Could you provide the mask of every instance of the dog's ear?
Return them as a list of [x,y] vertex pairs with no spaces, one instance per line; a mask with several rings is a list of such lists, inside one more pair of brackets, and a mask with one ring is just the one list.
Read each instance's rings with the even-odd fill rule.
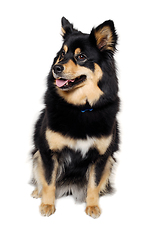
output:
[[117,36],[113,21],[112,20],[108,20],[103,23],[96,28],[95,29],[93,28],[90,35],[90,38],[95,41],[97,46],[100,51],[111,50],[113,53],[116,50]]
[[72,24],[64,17],[63,16],[61,20],[62,28],[62,37],[65,39],[67,35],[71,34],[74,30],[73,28],[73,24]]

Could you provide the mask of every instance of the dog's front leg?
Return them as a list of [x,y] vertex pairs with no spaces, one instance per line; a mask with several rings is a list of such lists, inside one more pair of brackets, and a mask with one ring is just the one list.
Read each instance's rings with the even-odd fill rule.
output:
[[98,218],[100,216],[101,212],[99,205],[99,194],[98,189],[95,182],[95,165],[92,165],[90,170],[88,186],[87,191],[86,205],[87,204],[85,212],[90,216],[94,218]]
[[53,160],[54,167],[53,170],[51,177],[50,182],[46,181],[46,177],[45,176],[43,177],[42,190],[42,201],[40,207],[40,213],[44,216],[49,216],[55,212],[55,201],[56,183],[56,179],[58,164],[57,160]]
[[[85,212],[90,216],[94,218],[98,218],[101,214],[101,211],[99,205],[99,195],[104,192],[106,191],[106,185],[107,187],[109,183],[109,179],[111,172],[111,171],[114,161],[112,157],[110,155],[107,159],[106,157],[106,162],[102,163],[103,165],[104,163],[104,168],[100,169],[102,168],[95,165],[97,164],[91,166],[89,177],[88,185],[86,202],[87,204]],[[100,178],[98,181],[98,185],[96,182],[96,171],[99,171],[100,177]]]
[[44,216],[49,216],[55,212],[55,190],[56,190],[55,186],[55,182],[53,180],[49,185],[44,179],[42,186],[42,197],[41,204],[39,208],[40,209],[40,213]]
[[[39,188],[39,191],[41,191],[41,198],[40,213],[44,216],[49,216],[55,212],[55,199],[56,183],[56,179],[58,164],[57,160],[52,158],[49,154],[44,156],[44,154],[38,151],[38,157],[36,161],[36,168],[35,172],[36,180],[38,184]],[[51,160],[53,163],[52,167],[51,165],[50,167],[49,163]],[[46,176],[47,174],[50,176],[49,178]],[[47,158],[47,161],[44,159]]]

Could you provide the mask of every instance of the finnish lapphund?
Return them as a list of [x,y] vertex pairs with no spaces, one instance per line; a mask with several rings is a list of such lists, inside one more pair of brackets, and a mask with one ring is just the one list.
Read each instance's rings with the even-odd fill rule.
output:
[[31,195],[35,198],[41,197],[40,213],[44,216],[49,216],[55,212],[55,200],[63,196],[72,195],[76,200],[86,202],[85,213],[94,218],[98,218],[101,213],[99,205],[99,197],[111,191],[110,177],[113,165],[115,161],[114,154],[118,149],[119,141],[119,135],[117,119],[117,114],[119,110],[118,83],[114,58],[114,54],[116,50],[117,36],[113,21],[109,20],[92,29],[90,34],[85,34],[75,29],[71,23],[64,16],[62,19],[62,32],[63,42],[62,47],[55,57],[47,78],[47,88],[44,99],[45,107],[42,111],[35,125],[34,136],[34,150],[32,151],[33,167],[33,181],[35,185],[35,189]]

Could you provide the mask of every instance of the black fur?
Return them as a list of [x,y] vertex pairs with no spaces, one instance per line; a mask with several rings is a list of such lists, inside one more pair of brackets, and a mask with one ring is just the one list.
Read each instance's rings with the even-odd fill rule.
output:
[[[119,110],[118,83],[114,59],[113,57],[117,40],[117,35],[112,21],[110,20],[103,23],[97,28],[92,30],[90,34],[84,34],[77,30],[64,18],[62,18],[62,25],[64,32],[63,36],[64,42],[62,48],[58,53],[54,60],[47,78],[47,90],[45,96],[45,107],[40,116],[35,126],[34,139],[35,148],[33,152],[34,154],[38,149],[41,155],[45,172],[46,181],[50,184],[52,174],[54,167],[54,156],[56,156],[60,166],[64,163],[64,170],[57,182],[57,186],[72,183],[79,185],[87,184],[86,173],[90,165],[94,163],[96,164],[96,185],[100,182],[101,177],[104,167],[109,156],[113,156],[114,152],[118,150],[119,138],[118,124],[116,118],[117,113]],[[103,73],[102,79],[99,81],[98,85],[104,94],[91,107],[88,101],[83,105],[77,105],[69,103],[59,95],[54,84],[55,80],[52,71],[55,64],[58,58],[62,53],[64,44],[68,46],[68,51],[64,58],[60,61],[61,65],[65,64],[71,59],[74,63],[94,71],[95,62],[100,67]],[[87,137],[94,137],[98,138],[104,136],[108,136],[113,132],[113,139],[111,144],[104,155],[100,155],[96,149],[91,148],[83,158],[81,152],[66,147],[60,151],[51,151],[45,137],[45,133],[47,128],[60,133],[65,136],[68,136],[74,139],[86,139]],[[102,28],[105,25],[109,26],[113,35],[112,49],[104,49],[98,48],[95,36],[95,32]],[[80,48],[87,55],[88,59],[85,63],[80,62],[76,63],[73,53],[76,48]],[[64,159],[69,155],[72,161],[69,168]],[[82,112],[83,109],[92,109],[92,111],[88,111]]]

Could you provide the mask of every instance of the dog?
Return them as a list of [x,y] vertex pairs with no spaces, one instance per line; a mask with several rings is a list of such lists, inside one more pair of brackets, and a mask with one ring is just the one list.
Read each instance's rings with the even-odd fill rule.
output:
[[97,27],[92,29],[90,34],[85,34],[75,29],[71,23],[65,17],[61,18],[63,43],[62,47],[55,57],[47,78],[47,88],[44,99],[45,107],[42,111],[35,125],[33,137],[34,149],[32,152],[33,166],[33,181],[35,185],[35,189],[31,195],[35,198],[41,198],[40,213],[44,216],[49,216],[55,212],[55,200],[63,196],[72,195],[77,201],[86,202],[86,214],[94,218],[98,218],[101,214],[101,210],[99,206],[99,197],[111,191],[110,177],[115,160],[114,154],[119,148],[119,131],[117,117],[119,110],[118,81],[116,71],[114,56],[118,37],[112,20],[105,21]]

